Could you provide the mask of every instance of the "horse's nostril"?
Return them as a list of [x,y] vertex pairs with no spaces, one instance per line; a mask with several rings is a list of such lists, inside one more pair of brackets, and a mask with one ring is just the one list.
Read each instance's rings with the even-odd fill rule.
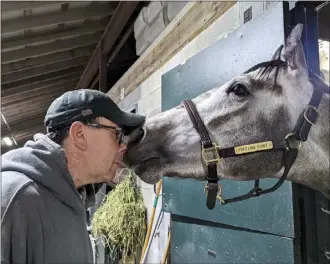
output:
[[136,130],[130,135],[128,142],[128,146],[129,145],[133,144],[139,141],[144,137],[145,131],[141,128],[140,128]]

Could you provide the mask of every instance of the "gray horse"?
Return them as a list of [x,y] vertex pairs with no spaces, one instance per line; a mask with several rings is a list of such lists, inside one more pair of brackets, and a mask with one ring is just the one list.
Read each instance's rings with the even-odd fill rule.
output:
[[[198,96],[192,100],[213,142],[223,148],[270,140],[280,140],[293,130],[301,113],[308,104],[313,92],[313,86],[309,79],[308,71],[301,42],[302,25],[297,25],[287,39],[283,49],[279,48],[275,53],[271,61],[252,68],[224,84]],[[125,164],[132,169],[144,182],[153,184],[160,180],[162,176],[192,178],[199,180],[205,180],[205,172],[201,159],[201,148],[200,137],[193,125],[183,104],[147,119],[143,128],[132,135],[124,159]],[[305,185],[321,192],[330,199],[329,148],[329,94],[324,94],[318,108],[319,116],[316,123],[312,127],[307,141],[302,143],[298,156],[290,171],[287,180]],[[268,152],[257,152],[250,155],[246,155],[224,159],[217,166],[219,178],[243,181],[261,179],[266,177],[279,178],[283,172],[283,151],[272,151]]]

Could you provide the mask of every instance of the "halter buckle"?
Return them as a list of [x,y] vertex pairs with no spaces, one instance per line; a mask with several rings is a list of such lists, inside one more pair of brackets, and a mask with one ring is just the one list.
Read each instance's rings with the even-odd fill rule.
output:
[[[218,183],[217,186],[218,187],[216,199],[222,204],[225,204],[225,202],[222,198],[221,196],[222,192],[221,186]],[[204,192],[207,196],[208,190],[208,184],[207,182],[204,188]]]
[[205,164],[207,165],[211,163],[215,163],[218,164],[223,159],[221,158],[220,158],[218,150],[221,148],[214,143],[212,143],[213,147],[205,148],[202,144],[202,157]]
[[[306,121],[312,125],[315,125],[316,121],[318,117],[318,111],[316,107],[309,105],[308,105],[304,111],[304,118]],[[311,121],[309,116],[308,115],[309,110],[313,110],[315,114],[315,116],[316,116],[314,121]]]
[[299,149],[298,150],[301,148],[301,141],[296,139],[295,137],[295,133],[290,133],[285,136],[285,139],[288,143],[286,149],[287,150],[289,150],[289,148]]

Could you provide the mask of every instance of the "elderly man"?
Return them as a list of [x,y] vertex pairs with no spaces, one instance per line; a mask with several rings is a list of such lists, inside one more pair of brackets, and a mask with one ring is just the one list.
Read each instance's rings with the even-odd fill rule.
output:
[[29,141],[21,148],[10,151],[2,155],[1,237],[1,263],[31,263],[35,264],[58,263],[76,263],[85,264],[93,262],[92,249],[86,226],[86,212],[84,195],[77,191],[92,183],[99,183],[110,182],[114,177],[126,148],[122,141],[124,135],[128,135],[133,130],[143,125],[146,117],[121,111],[115,103],[105,94],[95,90],[84,89],[67,92],[53,102],[46,113],[45,124],[48,135],[36,134],[33,141]]

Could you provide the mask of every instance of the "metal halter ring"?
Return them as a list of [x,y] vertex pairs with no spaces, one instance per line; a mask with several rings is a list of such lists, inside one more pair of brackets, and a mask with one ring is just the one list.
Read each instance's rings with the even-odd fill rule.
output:
[[218,150],[221,148],[214,143],[213,142],[213,147],[208,148],[204,148],[203,144],[202,147],[202,157],[205,164],[207,165],[210,163],[215,162],[216,164],[220,163],[222,159],[219,155]]
[[[222,190],[220,185],[218,183],[218,188],[217,195],[216,197],[218,201],[222,204],[225,204],[225,202],[222,198],[221,196]],[[207,195],[208,184],[207,182],[204,188],[204,193]]]
[[[299,150],[301,147],[301,141],[297,140],[294,136],[296,134],[292,133],[290,133],[285,136],[285,140],[289,140],[291,137],[291,143],[293,143],[294,144],[293,148],[295,148]],[[289,150],[289,148],[292,146],[287,146],[286,149]]]
[[307,111],[310,109],[314,110],[318,117],[318,111],[316,107],[309,105],[308,105],[305,110],[304,113],[304,117],[306,121],[312,125],[315,125],[315,123],[310,120],[309,119],[307,115]]

